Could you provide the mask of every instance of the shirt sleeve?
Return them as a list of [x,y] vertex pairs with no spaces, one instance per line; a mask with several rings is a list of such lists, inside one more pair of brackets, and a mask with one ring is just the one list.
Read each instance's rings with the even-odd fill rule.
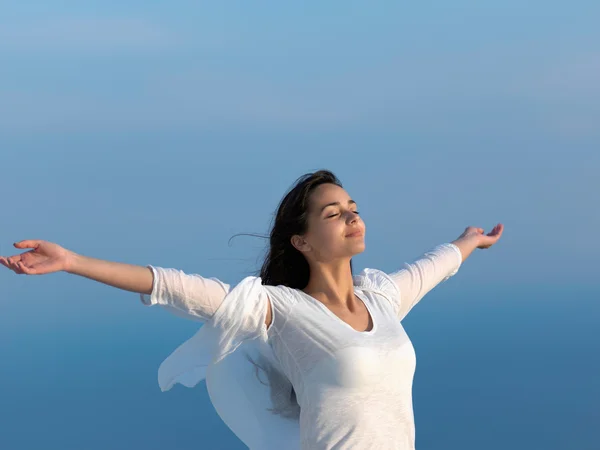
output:
[[230,286],[215,278],[206,278],[196,274],[187,274],[180,270],[168,268],[155,267],[151,265],[146,265],[153,272],[153,286],[151,295],[140,294],[141,303],[147,306],[159,305],[178,316],[197,321],[205,322],[212,318],[230,290]]
[[[183,315],[187,314],[194,318],[200,318],[204,323],[193,336],[177,347],[161,364],[158,371],[159,385],[162,391],[169,390],[176,382],[188,387],[194,386],[206,377],[207,369],[223,360],[245,342],[253,340],[261,350],[266,349],[268,355],[268,335],[265,323],[267,309],[268,295],[260,277],[246,277],[228,292],[210,318],[205,318],[210,312],[197,314],[197,310],[205,310],[202,292],[192,292],[190,297],[183,297],[183,301],[168,305],[178,311]],[[197,281],[198,276],[192,276],[191,281]],[[192,302],[190,298],[197,299]]]
[[405,263],[402,269],[389,274],[389,278],[393,281],[398,290],[398,295],[391,297],[397,301],[396,308],[398,318],[402,320],[415,305],[430,291],[441,282],[445,281],[457,273],[462,263],[462,254],[456,245],[449,243],[444,243],[426,252],[422,256],[410,263]]

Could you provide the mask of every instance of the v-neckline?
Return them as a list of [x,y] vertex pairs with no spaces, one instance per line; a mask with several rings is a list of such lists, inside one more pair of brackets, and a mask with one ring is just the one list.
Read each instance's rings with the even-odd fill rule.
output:
[[339,322],[355,333],[363,335],[370,335],[374,333],[377,329],[377,325],[375,321],[374,316],[369,306],[367,301],[360,295],[358,293],[356,289],[354,289],[354,293],[357,298],[363,303],[370,317],[370,321],[372,325],[371,329],[362,331],[356,329],[350,325],[350,324],[343,320],[332,311],[324,304],[311,295],[299,289],[297,290],[303,295],[310,301],[317,304],[318,308],[319,307],[335,320]]

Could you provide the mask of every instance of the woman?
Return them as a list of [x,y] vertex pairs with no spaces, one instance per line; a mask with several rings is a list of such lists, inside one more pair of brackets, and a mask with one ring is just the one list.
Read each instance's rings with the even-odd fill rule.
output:
[[[414,349],[400,322],[417,302],[430,290],[456,273],[464,260],[476,249],[490,248],[500,237],[504,227],[499,223],[487,236],[481,228],[469,227],[454,241],[437,246],[415,261],[390,274],[374,269],[365,269],[357,276],[352,273],[352,256],[365,251],[365,226],[354,202],[333,173],[323,170],[302,176],[279,204],[270,236],[270,249],[258,277],[247,277],[232,289],[220,280],[152,266],[144,267],[100,260],[80,255],[52,243],[38,240],[21,241],[14,246],[32,250],[0,260],[2,264],[20,274],[34,275],[62,271],[86,277],[125,290],[139,293],[145,305],[160,305],[173,312],[205,323],[196,335],[182,345],[160,366],[158,379],[162,390],[168,390],[176,382],[192,387],[205,376],[212,403],[230,428],[251,448],[354,449],[414,449],[415,443],[412,401],[412,384],[415,367]],[[260,368],[266,377],[252,377],[249,368]]]

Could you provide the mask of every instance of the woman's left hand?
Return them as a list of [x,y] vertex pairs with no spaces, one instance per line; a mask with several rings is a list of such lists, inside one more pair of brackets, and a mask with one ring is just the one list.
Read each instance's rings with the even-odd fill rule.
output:
[[496,243],[500,238],[502,234],[504,228],[503,224],[499,223],[487,234],[484,234],[483,228],[471,227],[467,227],[463,234],[458,238],[466,238],[470,237],[474,239],[476,243],[476,248],[482,249],[486,249],[490,247]]

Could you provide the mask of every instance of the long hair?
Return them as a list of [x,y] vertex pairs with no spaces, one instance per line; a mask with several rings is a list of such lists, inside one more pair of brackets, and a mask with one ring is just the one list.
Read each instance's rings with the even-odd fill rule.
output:
[[[312,173],[308,173],[298,178],[280,202],[275,214],[269,238],[269,248],[260,271],[261,283],[265,285],[277,286],[281,285],[296,289],[302,289],[307,286],[310,276],[310,270],[309,265],[304,255],[291,244],[292,236],[306,233],[308,226],[309,203],[311,195],[318,186],[328,183],[343,187],[339,179],[330,170],[319,170]],[[282,383],[282,375],[275,371],[269,369],[267,364],[256,362],[248,358],[257,367],[257,378],[259,368],[265,372],[271,386],[271,398],[275,407],[270,409],[274,413],[289,418],[298,417],[300,409],[297,400],[295,391],[292,387],[288,398],[277,397],[274,387]],[[350,266],[352,272],[352,260]]]
[[292,236],[306,233],[308,226],[309,200],[312,193],[318,186],[328,183],[343,187],[340,181],[330,170],[320,170],[313,173],[308,173],[298,178],[293,186],[282,199],[278,205],[270,235],[269,249],[262,266],[260,273],[262,284],[275,286],[282,285],[300,290],[308,285],[310,274],[309,265],[304,255],[291,244]]

